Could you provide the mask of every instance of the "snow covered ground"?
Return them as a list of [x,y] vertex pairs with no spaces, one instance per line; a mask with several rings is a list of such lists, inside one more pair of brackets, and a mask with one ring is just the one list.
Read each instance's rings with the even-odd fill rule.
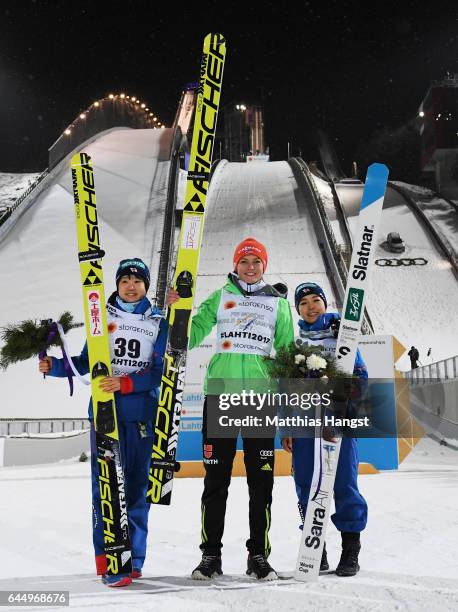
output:
[[[424,266],[374,266],[367,305],[376,333],[393,335],[408,348],[414,344],[420,352],[420,360],[424,365],[431,362],[425,356],[431,346],[434,362],[456,355],[458,348],[458,328],[448,322],[458,310],[458,286],[449,261],[445,259],[426,229],[406,204],[403,198],[394,189],[388,189],[385,198],[375,259],[396,257],[425,258],[428,263]],[[456,214],[448,204],[446,212],[441,205],[422,203],[422,208],[434,221],[458,252],[458,239]],[[354,234],[357,230],[356,201],[362,197],[362,186],[339,186],[338,192],[347,215],[350,232]],[[314,175],[314,181],[322,196],[337,241],[343,243],[341,230],[335,212],[331,190],[327,182]],[[406,244],[406,252],[399,256],[387,252],[381,245],[390,231],[398,231]],[[397,363],[398,370],[410,371],[410,362],[406,353]],[[422,188],[401,184],[412,189],[411,198],[429,191]]]
[[0,211],[7,207],[12,205],[28,188],[36,179],[39,175],[39,173],[0,173]]
[[[91,530],[89,464],[69,461],[47,466],[4,468],[0,469],[0,522],[2,537],[0,590],[69,590],[71,610],[88,610],[103,607],[109,610],[221,611],[246,609],[251,611],[334,610],[342,611],[397,610],[438,612],[458,610],[458,564],[456,552],[458,537],[458,453],[424,438],[396,472],[360,476],[360,487],[369,504],[369,524],[362,536],[361,571],[354,578],[340,578],[332,573],[321,577],[317,583],[308,585],[287,578],[274,583],[259,583],[245,576],[248,496],[245,478],[233,478],[229,495],[223,553],[223,577],[210,583],[197,583],[188,578],[199,557],[201,479],[176,479],[171,506],[151,508],[149,548],[143,579],[122,590],[107,589],[95,575],[91,546]],[[290,477],[278,477],[274,484],[271,537],[272,548],[271,563],[285,577],[291,575],[295,566],[299,538],[298,517],[293,481]],[[331,568],[335,568],[340,555],[340,537],[331,524],[326,538]]]
[[401,182],[394,182],[407,191],[408,195],[416,202],[419,207],[428,218],[441,236],[453,249],[457,258],[458,256],[458,215],[457,208],[445,200],[437,197],[432,191],[426,188]]

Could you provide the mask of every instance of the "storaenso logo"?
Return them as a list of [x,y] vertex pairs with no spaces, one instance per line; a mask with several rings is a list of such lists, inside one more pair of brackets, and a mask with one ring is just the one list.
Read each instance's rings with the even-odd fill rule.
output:
[[358,263],[354,267],[352,273],[352,277],[356,280],[364,281],[366,277],[369,261],[374,231],[374,226],[369,227],[365,226],[363,234],[363,238],[361,244],[357,253],[358,257]]
[[267,304],[260,302],[256,302],[252,300],[248,300],[240,303],[240,307],[249,306],[261,309],[272,312],[275,311],[273,307]]
[[[197,111],[201,110],[200,121],[197,137],[197,148],[194,167],[189,169],[189,173],[209,173],[211,168],[211,157],[217,120],[218,108],[223,72],[224,56],[220,50],[220,46],[224,41],[224,37],[213,33],[208,54],[203,54],[197,104]],[[207,194],[208,180],[195,178],[192,182],[195,189],[203,195]]]
[[[80,153],[81,169],[81,175],[83,186],[83,193],[79,193],[83,201],[84,209],[84,217],[86,224],[86,235],[88,242],[88,250],[96,251],[100,251],[100,243],[96,202],[94,178],[90,157],[84,153]],[[90,261],[91,268],[98,270],[97,279],[101,271],[101,261]],[[79,200],[80,206],[82,201]]]

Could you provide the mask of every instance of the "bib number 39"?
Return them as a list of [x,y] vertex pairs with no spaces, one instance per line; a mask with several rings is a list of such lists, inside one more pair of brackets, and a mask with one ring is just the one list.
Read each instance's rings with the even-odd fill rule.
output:
[[131,358],[138,358],[140,355],[140,341],[136,339],[131,339],[128,341],[124,338],[120,337],[115,340],[115,344],[114,353],[116,357],[122,357],[127,356]]

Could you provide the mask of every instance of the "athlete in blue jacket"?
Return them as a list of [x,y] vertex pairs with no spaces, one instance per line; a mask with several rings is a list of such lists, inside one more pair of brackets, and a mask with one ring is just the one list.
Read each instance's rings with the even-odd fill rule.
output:
[[[121,261],[116,274],[117,291],[110,296],[107,305],[107,319],[110,342],[112,376],[101,379],[101,386],[106,392],[115,392],[118,428],[125,482],[126,503],[132,551],[133,572],[131,576],[120,574],[111,576],[105,573],[107,564],[104,552],[103,530],[92,405],[92,398],[89,404],[89,417],[91,424],[91,460],[93,515],[93,535],[97,572],[108,586],[125,586],[141,576],[146,550],[149,504],[146,500],[146,495],[155,421],[167,334],[167,323],[158,309],[153,308],[146,295],[150,282],[149,270],[141,259],[134,258]],[[51,376],[64,377],[66,373],[62,359],[47,357],[39,362],[39,370]],[[84,374],[89,372],[88,352],[86,343],[80,355],[72,359],[79,373]]]
[[[360,549],[360,532],[365,528],[367,521],[367,504],[358,489],[357,481],[358,469],[358,452],[356,440],[351,437],[343,436],[334,487],[335,511],[331,518],[342,537],[342,555],[335,573],[340,576],[348,576],[355,575],[359,569],[358,556]],[[336,324],[340,317],[338,313],[326,313],[327,301],[324,293],[320,286],[314,283],[302,283],[295,289],[295,301],[296,309],[301,318],[299,322],[300,332],[296,344],[322,345],[325,350],[334,353],[337,339],[324,333],[320,338],[320,331],[328,330]],[[304,521],[311,486],[314,466],[314,439],[309,437],[300,438],[282,437],[282,445],[285,450],[292,453],[293,472],[301,517]],[[367,380],[368,374],[364,362],[358,349],[355,362],[354,374]],[[324,547],[320,571],[329,570],[326,551]]]

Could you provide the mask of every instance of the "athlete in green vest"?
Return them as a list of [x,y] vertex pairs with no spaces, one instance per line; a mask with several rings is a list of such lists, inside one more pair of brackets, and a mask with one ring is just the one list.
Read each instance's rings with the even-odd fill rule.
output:
[[[202,525],[201,540],[202,560],[192,573],[195,580],[207,580],[222,573],[221,554],[227,496],[236,449],[238,427],[233,437],[218,437],[208,423],[211,418],[207,395],[215,384],[231,388],[230,381],[249,392],[253,385],[264,385],[265,391],[271,385],[267,359],[273,350],[290,344],[294,338],[292,319],[289,304],[285,298],[286,286],[270,286],[263,279],[268,257],[265,247],[253,238],[247,238],[236,247],[233,259],[234,266],[224,287],[211,294],[200,306],[192,321],[189,349],[198,346],[216,325],[217,329],[216,352],[209,363],[204,386],[205,399],[203,411],[203,460],[206,473],[202,498]],[[274,463],[274,440],[275,430],[271,428],[266,437],[245,437],[242,429],[244,456],[249,494],[249,514],[250,536],[247,542],[248,555],[247,574],[262,580],[274,580],[278,576],[267,560],[271,550],[268,534],[270,526]],[[170,290],[168,295],[170,304],[179,298],[177,291]]]

